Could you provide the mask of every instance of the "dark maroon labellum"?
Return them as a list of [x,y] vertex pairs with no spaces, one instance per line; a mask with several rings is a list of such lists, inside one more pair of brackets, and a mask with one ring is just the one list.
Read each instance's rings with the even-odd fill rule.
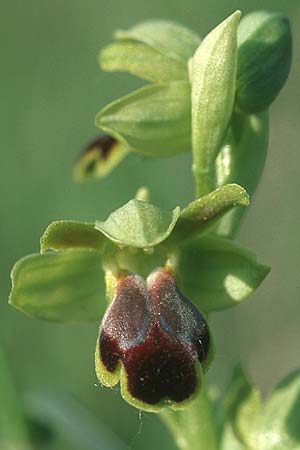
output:
[[99,342],[100,358],[106,369],[111,372],[115,371],[120,359],[123,363],[127,376],[128,390],[133,397],[146,403],[153,405],[166,398],[176,402],[180,402],[186,400],[197,390],[198,378],[196,367],[196,360],[202,362],[207,358],[210,344],[210,337],[207,323],[196,307],[178,290],[174,276],[171,272],[165,269],[159,269],[148,278],[148,289],[142,278],[136,275],[125,276],[118,281],[115,297],[103,321]]

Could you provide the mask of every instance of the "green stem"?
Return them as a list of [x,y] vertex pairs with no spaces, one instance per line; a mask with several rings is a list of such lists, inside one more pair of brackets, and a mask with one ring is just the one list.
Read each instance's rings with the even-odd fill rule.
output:
[[206,388],[202,386],[202,391],[196,400],[191,403],[192,404],[183,410],[174,411],[165,409],[158,413],[173,437],[175,442],[179,449],[184,450],[218,450],[217,439],[218,434],[216,424],[213,415],[211,402],[207,394]]
[[[194,162],[193,167],[193,172],[195,180],[196,188],[196,198],[199,198],[210,193],[215,187],[215,171],[214,164],[208,163],[205,164],[199,160]],[[195,154],[194,157],[195,159]]]

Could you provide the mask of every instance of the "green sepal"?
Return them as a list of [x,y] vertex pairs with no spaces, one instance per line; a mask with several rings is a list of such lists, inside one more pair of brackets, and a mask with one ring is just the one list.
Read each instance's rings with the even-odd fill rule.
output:
[[11,305],[25,313],[36,318],[51,321],[66,323],[77,323],[97,320],[101,319],[106,306],[104,280],[101,261],[101,255],[98,251],[83,249],[75,249],[62,252],[29,255],[16,263],[11,273],[12,283],[12,289],[9,299]]
[[192,57],[200,43],[201,39],[196,33],[185,27],[174,22],[161,20],[150,20],[142,22],[127,30],[120,30],[115,33],[115,37],[120,40],[134,40],[145,44],[154,49],[166,57],[180,62],[185,65],[186,65],[189,58]]
[[187,65],[176,59],[171,58],[167,55],[161,53],[155,49],[144,43],[131,40],[120,40],[104,48],[99,55],[99,62],[102,70],[107,71],[129,72],[130,73],[151,82],[160,84],[171,81],[188,80]]
[[220,219],[226,212],[239,205],[244,206],[249,206],[249,197],[244,188],[236,184],[228,184],[219,188],[205,196],[198,199],[188,205],[181,213],[175,227],[174,231],[169,239],[177,243],[178,241],[183,240],[192,239],[194,236],[206,231],[214,224],[216,220]]
[[235,306],[252,294],[261,283],[269,272],[270,268],[257,262],[257,258],[253,253],[242,247],[228,240],[210,237],[200,237],[186,242],[179,247],[171,262],[178,275],[178,284],[184,295],[191,299],[204,313],[225,309]]
[[236,11],[208,34],[202,42],[194,55],[192,65],[192,128],[193,168],[196,184],[197,197],[207,194],[214,188],[214,162],[228,127],[232,113],[234,102],[236,86],[237,40],[237,28],[241,13]]
[[[247,449],[258,449],[258,440],[259,442],[258,429],[262,413],[262,402],[260,393],[249,381],[242,367],[238,364],[234,369],[230,382],[225,392],[221,407],[224,413],[224,420],[223,439],[226,443],[229,434],[233,434],[238,442]],[[226,446],[223,444],[222,449]]]
[[179,449],[184,450],[199,450],[200,446],[204,449],[214,450],[218,450],[217,429],[213,412],[213,405],[208,395],[205,383],[200,393],[195,400],[182,411],[173,411],[166,409],[162,410],[160,413],[161,418],[168,428],[176,443]]
[[287,80],[290,71],[292,56],[292,37],[290,23],[288,18],[282,14],[272,13],[264,11],[256,11],[247,15],[241,20],[238,31],[238,55],[237,78],[237,94],[236,103],[238,108],[247,113],[256,113],[267,109],[274,100]]
[[296,370],[283,379],[275,389],[264,407],[259,430],[260,435],[258,450],[298,450],[300,447],[300,370]]
[[173,155],[191,150],[191,137],[190,86],[188,82],[173,82],[168,84],[146,86],[132,93],[113,102],[100,111],[96,117],[96,124],[106,132],[122,142],[132,150],[147,156],[164,157]]
[[[222,186],[228,183],[237,183],[244,186],[251,198],[255,192],[262,175],[266,160],[269,140],[269,116],[268,111],[257,115],[244,115],[237,113],[233,115],[230,128],[226,137],[223,147],[216,160],[216,182],[217,186]],[[218,223],[216,229],[217,234],[224,237],[233,237],[239,228],[242,219],[246,211],[244,208],[237,208],[227,213]]]
[[31,448],[29,440],[29,431],[27,427],[25,416],[21,402],[20,395],[17,394],[7,363],[5,355],[0,347],[0,396],[1,400],[0,405],[0,446],[1,450],[13,450],[15,449],[30,450]]
[[133,199],[109,215],[108,219],[104,222],[96,221],[96,228],[102,232],[106,237],[115,243],[122,246],[129,246],[141,248],[147,248],[155,246],[166,240],[174,228],[180,214],[180,208],[176,207],[172,212],[162,210],[148,202]]
[[53,250],[57,251],[66,250],[72,248],[87,248],[96,250],[103,252],[107,240],[103,234],[96,229],[94,223],[81,222],[68,220],[63,220],[59,221],[54,221],[48,226],[40,240],[40,247],[42,253],[48,250]]
[[88,146],[80,155],[75,164],[73,171],[73,177],[76,182],[84,182],[103,178],[110,174],[123,160],[128,155],[129,150],[125,144],[117,141],[109,136],[102,135]]

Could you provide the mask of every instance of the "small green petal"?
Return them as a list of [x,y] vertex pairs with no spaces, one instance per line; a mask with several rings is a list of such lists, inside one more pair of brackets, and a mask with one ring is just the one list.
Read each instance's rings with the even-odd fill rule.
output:
[[236,305],[251,295],[261,283],[269,272],[270,268],[257,262],[255,255],[246,249],[228,240],[215,238],[197,238],[182,245],[178,250],[177,256],[174,260],[175,269],[178,274],[178,280],[179,286],[184,294],[196,303],[200,310],[207,313],[228,308]]
[[171,233],[178,219],[180,212],[180,208],[176,207],[172,212],[163,211],[150,203],[134,199],[112,213],[105,222],[96,221],[96,228],[102,232],[106,237],[115,243],[121,245],[143,248],[153,247],[165,240]]
[[189,204],[181,213],[178,221],[172,234],[171,239],[175,242],[182,240],[191,239],[195,234],[199,234],[212,226],[216,220],[217,220],[229,210],[239,205],[244,206],[249,206],[249,197],[244,188],[236,184],[228,184]]
[[235,96],[236,82],[237,48],[237,28],[241,13],[237,11],[211,31],[202,42],[194,55],[192,65],[192,132],[193,154],[194,159],[193,168],[196,183],[197,197],[207,194],[214,188],[214,178],[213,167],[214,161],[220,148],[231,118]]
[[76,323],[89,321],[100,320],[106,307],[105,296],[104,278],[102,270],[101,257],[100,253],[96,251],[80,249],[82,250],[70,250],[62,252],[30,255],[22,259],[16,263],[11,273],[12,283],[12,289],[9,300],[10,304],[25,313],[36,318],[51,321],[66,323]]
[[102,251],[107,241],[103,235],[95,227],[94,223],[71,221],[66,221],[62,220],[53,222],[48,226],[40,240],[41,248],[42,253],[48,250],[54,250],[58,251],[73,248],[87,248]]
[[132,150],[147,156],[162,157],[170,156],[191,150],[191,134],[190,87],[189,83],[180,81],[167,84],[146,86],[132,93],[113,102],[100,111],[96,117],[96,125],[123,143]]

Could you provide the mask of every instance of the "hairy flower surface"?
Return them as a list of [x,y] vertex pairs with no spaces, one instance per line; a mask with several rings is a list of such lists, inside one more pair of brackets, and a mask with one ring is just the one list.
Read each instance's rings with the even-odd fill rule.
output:
[[114,377],[112,383],[105,372],[115,373],[123,369],[125,377],[121,377],[122,393],[126,400],[131,402],[135,399],[149,405],[162,405],[162,403],[180,403],[192,397],[197,391],[201,384],[201,370],[199,362],[204,362],[208,357],[210,346],[210,336],[207,322],[195,306],[178,290],[174,276],[169,270],[159,269],[149,276],[147,286],[142,278],[136,275],[129,275],[121,277],[118,281],[113,301],[104,318],[100,332],[99,340],[98,355],[101,368],[98,372],[99,378],[105,384],[111,385],[119,382],[119,377]]

